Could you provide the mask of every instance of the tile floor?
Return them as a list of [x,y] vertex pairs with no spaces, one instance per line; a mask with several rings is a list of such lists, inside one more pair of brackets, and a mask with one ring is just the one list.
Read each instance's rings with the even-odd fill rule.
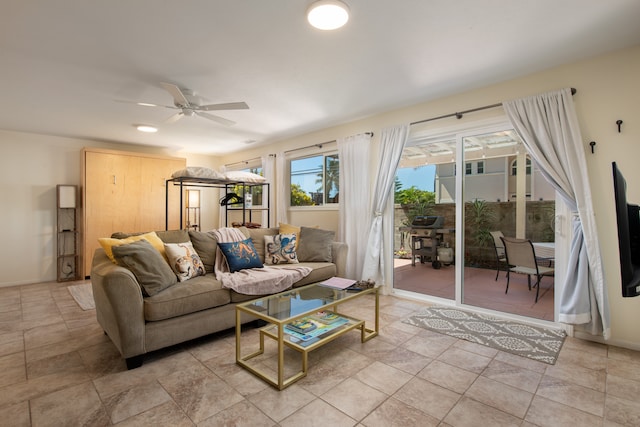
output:
[[[381,336],[361,345],[358,332],[352,332],[311,353],[309,375],[282,392],[274,389],[234,364],[234,333],[226,332],[151,354],[141,368],[127,372],[124,362],[96,322],[94,311],[82,311],[73,301],[64,284],[48,283],[0,289],[0,424],[4,426],[102,426],[113,425],[136,426],[427,426],[640,426],[640,353],[570,338],[566,340],[556,366],[542,364],[404,324],[402,320],[423,307],[421,303],[390,297],[381,297]],[[373,303],[372,298],[348,309],[353,313],[371,319]],[[244,336],[248,343],[257,336],[255,328],[246,328]],[[275,364],[272,356],[260,361],[267,370]]]

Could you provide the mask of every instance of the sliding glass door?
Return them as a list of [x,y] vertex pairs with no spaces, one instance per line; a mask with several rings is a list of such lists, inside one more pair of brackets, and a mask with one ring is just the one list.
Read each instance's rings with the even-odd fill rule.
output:
[[[506,263],[499,236],[528,239],[533,243],[535,255],[542,266],[554,265],[555,192],[541,175],[514,131],[505,126],[469,130],[444,136],[413,138],[405,150],[398,171],[396,184],[396,241],[394,283],[395,289],[423,294],[430,297],[456,301],[456,303],[553,321],[554,305],[554,277],[544,277],[541,282],[538,302],[534,301],[536,291],[529,291],[527,275],[511,274],[507,293]],[[414,220],[417,215],[441,218],[435,228],[424,230]],[[416,200],[428,200],[423,206]],[[421,234],[430,235],[430,240],[424,239]]]

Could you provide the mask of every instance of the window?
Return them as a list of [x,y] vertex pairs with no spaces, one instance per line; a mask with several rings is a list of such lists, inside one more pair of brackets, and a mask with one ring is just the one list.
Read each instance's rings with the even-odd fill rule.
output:
[[291,191],[290,206],[317,206],[329,204],[337,204],[339,200],[339,161],[337,154],[321,155],[290,160],[290,185]]
[[[516,176],[517,172],[517,160],[514,160],[511,165],[511,174],[512,176]],[[526,175],[531,175],[531,159],[527,157],[526,162]]]
[[465,166],[465,175],[471,175],[472,173],[472,163],[466,163]]
[[484,174],[484,161],[478,161],[477,164],[477,174]]

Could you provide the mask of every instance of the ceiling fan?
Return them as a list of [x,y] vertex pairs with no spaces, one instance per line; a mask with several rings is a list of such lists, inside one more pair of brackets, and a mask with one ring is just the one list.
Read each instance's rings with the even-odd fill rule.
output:
[[181,110],[167,119],[165,123],[172,123],[186,116],[191,117],[195,115],[228,126],[235,124],[235,122],[209,113],[207,111],[233,110],[249,109],[249,106],[244,102],[238,102],[203,105],[200,104],[201,100],[193,91],[180,88],[173,84],[164,82],[159,84],[173,97],[174,105],[170,106],[139,102],[137,104],[143,106],[160,107]]

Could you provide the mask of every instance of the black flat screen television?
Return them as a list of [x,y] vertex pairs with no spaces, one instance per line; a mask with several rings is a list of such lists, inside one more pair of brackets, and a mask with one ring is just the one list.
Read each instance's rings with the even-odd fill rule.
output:
[[627,203],[626,194],[626,182],[624,177],[618,168],[615,161],[612,164],[616,214],[620,260],[622,292],[623,297],[634,297],[640,295],[640,206]]

